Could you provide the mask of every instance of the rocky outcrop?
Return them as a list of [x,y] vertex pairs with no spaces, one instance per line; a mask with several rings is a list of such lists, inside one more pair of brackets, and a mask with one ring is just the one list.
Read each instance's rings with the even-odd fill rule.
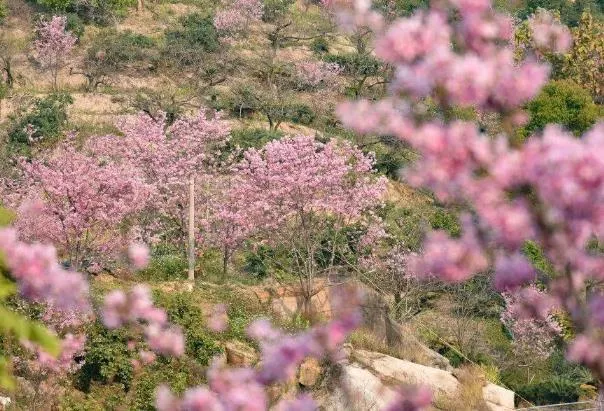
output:
[[[324,409],[329,410],[350,410],[355,411],[378,410],[385,406],[393,397],[396,387],[410,385],[421,385],[429,387],[432,391],[435,399],[449,398],[453,399],[458,397],[462,389],[462,384],[451,372],[414,363],[374,352],[362,350],[352,350],[350,357],[338,364],[337,380],[341,384],[325,385],[317,398]],[[514,409],[514,392],[488,382],[482,389],[484,403],[493,411],[506,411]]]
[[298,383],[305,387],[310,388],[315,386],[319,380],[321,375],[322,371],[321,365],[317,359],[311,357],[306,359],[300,366],[298,379]]
[[238,341],[230,341],[225,344],[226,363],[234,367],[252,366],[258,361],[258,357],[254,349],[248,345],[242,342]]

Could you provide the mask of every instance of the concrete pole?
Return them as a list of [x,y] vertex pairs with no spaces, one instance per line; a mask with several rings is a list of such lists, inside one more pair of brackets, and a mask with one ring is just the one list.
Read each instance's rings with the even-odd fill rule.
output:
[[195,211],[195,201],[194,197],[195,191],[195,183],[194,178],[192,175],[189,180],[189,213],[188,224],[189,228],[188,237],[188,280],[193,282],[195,278],[194,276],[195,260],[195,227],[194,223]]

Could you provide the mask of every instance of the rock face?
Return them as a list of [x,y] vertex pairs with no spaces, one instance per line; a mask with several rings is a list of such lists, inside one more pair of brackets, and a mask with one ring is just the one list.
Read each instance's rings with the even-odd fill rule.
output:
[[361,365],[370,370],[383,381],[394,381],[408,384],[429,386],[435,396],[454,396],[459,388],[459,382],[450,372],[430,367],[425,366],[378,353],[361,350],[355,350],[351,360]]
[[312,357],[305,360],[300,366],[298,381],[300,384],[308,388],[312,387],[316,385],[321,375],[322,369],[320,364],[318,360]]
[[[345,389],[340,389],[336,383],[334,387],[323,387],[322,394],[318,395],[317,400],[324,409],[340,411],[349,410],[354,411],[377,410],[381,409],[393,398],[395,387],[403,385],[421,385],[428,386],[434,394],[434,398],[455,398],[460,392],[462,386],[459,381],[451,372],[414,363],[374,352],[359,350],[353,350],[349,358],[339,364],[338,377]],[[483,387],[483,398],[487,406],[494,411],[506,411],[514,409],[514,393],[502,387],[489,383]]]
[[226,358],[227,364],[237,367],[250,366],[255,364],[258,360],[257,355],[253,348],[244,343],[237,341],[230,341],[225,344],[225,348]]

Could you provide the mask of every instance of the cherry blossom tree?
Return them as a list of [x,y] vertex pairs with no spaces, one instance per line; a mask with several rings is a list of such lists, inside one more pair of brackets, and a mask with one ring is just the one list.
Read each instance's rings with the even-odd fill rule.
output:
[[120,225],[126,218],[143,210],[153,192],[153,188],[144,182],[136,169],[129,165],[106,162],[89,156],[75,148],[72,142],[66,141],[49,155],[29,162],[25,160],[21,162],[24,174],[23,189],[25,194],[20,205],[16,224],[22,237],[30,240],[50,242],[57,246],[60,254],[76,269],[80,269],[92,259],[106,256],[122,245],[115,239],[120,237]]
[[214,19],[214,25],[216,29],[227,34],[232,35],[247,30],[252,22],[259,22],[263,15],[263,5],[261,1],[257,0],[235,0],[223,9],[216,12]]
[[66,30],[66,18],[61,16],[54,16],[49,20],[41,20],[36,27],[36,32],[37,38],[34,43],[34,47],[35,57],[43,68],[49,71],[52,81],[52,86],[54,90],[58,90],[58,72],[65,66],[66,61],[75,45],[77,38],[70,32]]
[[[330,272],[334,267],[335,250],[342,227],[363,220],[366,212],[379,205],[385,190],[385,178],[376,176],[372,168],[374,161],[349,143],[332,140],[327,143],[318,142],[312,136],[300,136],[271,141],[261,150],[251,149],[244,154],[244,160],[236,166],[233,184],[228,193],[224,207],[219,213],[226,214],[245,233],[258,239],[285,247],[293,256],[292,272],[299,277],[308,315],[310,299],[315,292],[314,279],[320,274]],[[318,265],[318,257],[321,252],[331,252],[331,261],[323,268]],[[330,227],[333,233],[325,245],[324,235]]]
[[[604,234],[604,165],[602,154],[604,147],[604,124],[597,125],[580,139],[555,126],[548,126],[542,134],[530,138],[523,144],[510,142],[517,127],[527,120],[521,106],[535,96],[548,79],[549,66],[530,57],[516,64],[509,44],[512,33],[510,19],[494,11],[488,0],[452,0],[448,2],[434,2],[429,10],[421,10],[386,27],[364,3],[353,5],[349,12],[356,24],[370,24],[380,33],[376,42],[376,55],[396,67],[390,96],[378,102],[360,101],[345,104],[339,111],[344,123],[361,133],[371,132],[395,135],[411,144],[422,155],[416,164],[406,171],[407,180],[416,186],[429,188],[440,201],[457,205],[466,211],[461,239],[453,239],[440,232],[429,234],[424,255],[412,264],[416,273],[437,275],[457,283],[493,266],[495,286],[502,291],[517,290],[520,299],[534,318],[544,320],[553,307],[568,314],[579,336],[569,346],[568,358],[589,367],[601,382],[604,378],[604,344],[600,311],[604,298],[588,284],[600,281],[604,259],[591,245]],[[544,279],[547,292],[536,293],[525,287],[535,279],[535,272],[521,251],[526,240],[536,241],[552,264],[557,275]],[[503,132],[495,137],[482,134],[474,123],[455,120],[452,109],[457,106],[472,106],[485,113],[495,113],[499,116]],[[532,36],[543,46],[549,45],[559,52],[569,43],[567,30],[543,23],[547,20],[542,15],[532,29],[538,32]],[[423,100],[429,96],[440,109],[426,119]]]
[[[201,205],[209,204],[209,196],[212,192],[209,186],[215,176],[223,167],[223,162],[230,162],[229,156],[223,153],[230,136],[230,127],[217,112],[206,112],[202,110],[196,116],[179,118],[171,125],[167,126],[165,113],[160,113],[154,118],[144,114],[124,118],[117,124],[123,136],[108,135],[95,138],[89,142],[88,149],[96,155],[138,170],[143,176],[144,182],[154,187],[153,209],[160,214],[150,215],[151,221],[148,226],[149,235],[155,235],[160,232],[184,245],[187,226],[188,183],[191,178],[196,179],[196,203]],[[205,215],[205,210],[199,210],[201,216]]]
[[[556,345],[556,339],[560,337],[562,332],[560,325],[557,323],[551,310],[546,314],[545,318],[537,319],[527,313],[522,303],[518,300],[518,296],[513,293],[504,293],[503,296],[505,301],[506,307],[505,311],[501,314],[501,320],[513,337],[512,345],[515,356],[523,362],[522,365],[527,368],[527,380],[530,380],[530,367],[535,365],[537,362],[546,360],[552,353]],[[526,289],[537,296],[542,294],[536,287],[532,286]]]
[[308,89],[312,90],[321,87],[332,88],[336,87],[337,78],[342,72],[342,68],[336,63],[328,63],[320,61],[303,61],[295,64],[295,74],[297,78],[297,86],[301,89]]

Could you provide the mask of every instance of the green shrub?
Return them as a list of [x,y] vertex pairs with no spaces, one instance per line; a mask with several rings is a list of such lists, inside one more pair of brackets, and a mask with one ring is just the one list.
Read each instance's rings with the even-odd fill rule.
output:
[[66,30],[70,31],[73,34],[79,39],[84,33],[85,29],[84,23],[80,16],[74,13],[68,13],[66,16]]
[[232,131],[231,135],[233,143],[245,149],[252,147],[259,148],[263,146],[267,143],[273,140],[279,139],[283,136],[283,132],[276,130],[271,130],[260,128],[247,128],[245,129],[237,129]]
[[253,251],[247,251],[244,256],[245,260],[244,265],[244,271],[248,274],[258,278],[265,278],[268,274],[272,259],[275,254],[273,248],[262,245]]
[[133,376],[133,371],[132,360],[137,353],[127,349],[127,345],[130,337],[126,330],[109,330],[97,321],[90,328],[87,333],[87,343],[83,366],[79,371],[77,377],[77,384],[79,389],[88,392],[93,382],[104,384],[116,383],[121,385],[125,390],[129,389]]
[[313,53],[321,54],[329,52],[329,44],[326,38],[322,37],[318,37],[311,42],[310,47],[311,51],[315,52]]
[[204,370],[191,361],[175,359],[160,359],[144,369],[140,376],[137,377],[132,386],[133,398],[130,409],[145,411],[151,411],[155,410],[155,393],[158,386],[164,384],[169,386],[173,392],[180,394],[188,388],[199,385],[203,383]]
[[[134,33],[130,31],[118,32],[113,29],[109,29],[102,32],[92,40],[91,45],[87,50],[85,63],[87,71],[94,70],[98,72],[98,75],[109,75],[124,71],[132,68],[136,70],[147,70],[153,67],[155,56],[153,52],[156,45],[154,40],[141,34]],[[102,58],[98,57],[102,54]]]
[[564,378],[555,376],[547,380],[513,387],[518,395],[530,401],[536,405],[542,405],[575,402],[579,400],[580,383]]
[[264,0],[263,2],[264,8],[262,20],[266,22],[273,22],[281,17],[286,14],[289,9],[295,2],[295,0]]
[[5,1],[4,0],[0,0],[0,23],[2,23],[7,16],[8,14],[8,9]]
[[171,30],[166,32],[166,42],[169,48],[173,44],[185,44],[193,48],[197,48],[207,52],[212,52],[217,51],[220,46],[217,33],[211,16],[204,16],[198,13],[193,13],[180,19],[182,28],[178,30]]
[[589,92],[571,81],[563,80],[549,82],[537,97],[527,105],[530,121],[521,132],[523,137],[527,137],[534,133],[542,130],[548,124],[561,124],[578,137],[593,126],[602,113],[601,108],[595,104]]
[[369,55],[363,55],[356,53],[347,53],[343,54],[328,54],[322,57],[324,61],[330,63],[336,63],[343,68],[343,73],[347,75],[362,76],[372,76],[378,74],[380,67],[380,62],[375,58]]
[[[67,107],[73,103],[72,97],[66,93],[54,93],[42,98],[38,98],[34,99],[32,104],[10,118],[12,122],[9,131],[9,139],[11,143],[18,145],[28,145],[35,141],[54,138],[58,137],[62,132],[67,122]],[[27,131],[28,127],[32,129],[31,140]]]
[[450,236],[454,237],[458,237],[461,233],[461,227],[458,220],[458,217],[442,208],[437,208],[433,214],[431,215],[429,219],[432,229],[437,230],[443,230],[447,232]]
[[299,124],[308,125],[312,124],[316,117],[316,115],[310,107],[304,104],[291,104],[287,109],[287,118],[294,123]]
[[205,320],[200,307],[195,301],[191,293],[185,292],[176,294],[158,293],[154,294],[157,305],[166,309],[170,323],[180,325],[185,332],[186,350],[187,356],[193,359],[202,365],[207,366],[212,358],[222,350],[214,338],[205,330]]
[[186,272],[188,265],[185,255],[180,254],[165,254],[153,256],[149,265],[147,268],[139,272],[140,278],[149,281],[165,281],[182,279],[186,279]]

